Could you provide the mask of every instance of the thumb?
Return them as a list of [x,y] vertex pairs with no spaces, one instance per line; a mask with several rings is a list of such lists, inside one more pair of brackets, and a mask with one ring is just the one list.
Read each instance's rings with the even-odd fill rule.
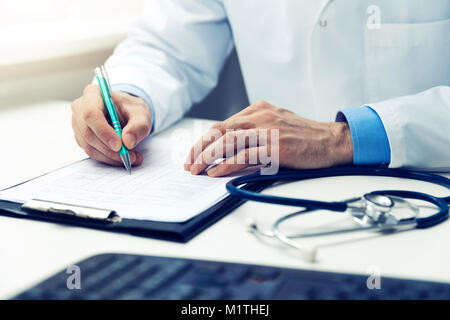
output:
[[127,110],[128,116],[128,120],[126,125],[123,129],[122,134],[122,140],[127,149],[133,149],[150,133],[152,121],[150,111],[142,108],[132,108],[131,110]]

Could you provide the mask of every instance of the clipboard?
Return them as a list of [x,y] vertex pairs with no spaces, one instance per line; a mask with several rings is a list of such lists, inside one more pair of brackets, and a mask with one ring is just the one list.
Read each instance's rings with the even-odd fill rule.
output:
[[[148,220],[128,219],[122,219],[111,210],[72,205],[35,199],[24,204],[0,199],[0,215],[16,218],[21,218],[53,223],[89,228],[112,232],[124,233],[136,236],[152,238],[182,243],[186,243],[207,228],[215,223],[241,205],[245,201],[229,195],[189,220],[181,223],[167,222],[160,222]],[[254,191],[260,191],[272,183],[260,183],[258,182],[244,186],[243,188]]]

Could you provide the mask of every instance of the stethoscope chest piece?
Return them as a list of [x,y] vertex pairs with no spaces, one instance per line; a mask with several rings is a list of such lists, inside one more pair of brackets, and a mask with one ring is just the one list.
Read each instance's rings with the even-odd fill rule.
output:
[[[419,209],[416,205],[402,198],[389,195],[380,194],[385,191],[378,191],[365,194],[360,198],[356,200],[360,205],[354,205],[355,199],[348,200],[348,208],[350,209],[353,220],[363,227],[368,228],[376,228],[380,231],[393,231],[399,229],[401,224],[402,229],[415,227],[416,225],[415,219],[418,217]],[[409,209],[407,210],[400,210],[402,209]]]

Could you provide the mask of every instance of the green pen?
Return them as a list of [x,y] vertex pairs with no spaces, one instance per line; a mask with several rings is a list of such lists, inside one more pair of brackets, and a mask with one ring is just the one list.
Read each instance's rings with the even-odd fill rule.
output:
[[[95,72],[96,76],[103,100],[109,114],[114,129],[122,141],[122,129],[112,100],[109,79],[104,66],[95,68]],[[131,162],[129,152],[122,142],[122,146],[119,154],[125,167],[127,171],[131,174]]]

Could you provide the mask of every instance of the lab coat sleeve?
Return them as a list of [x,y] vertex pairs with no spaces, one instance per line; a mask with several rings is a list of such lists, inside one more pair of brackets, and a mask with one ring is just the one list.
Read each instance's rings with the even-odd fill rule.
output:
[[389,167],[395,168],[400,167],[430,170],[435,171],[450,171],[450,86],[439,86],[414,95],[400,97],[376,103],[370,104],[371,108],[377,112],[384,126],[389,141],[391,153],[391,159]]
[[185,112],[194,104],[201,101],[217,83],[220,71],[233,46],[232,34],[228,22],[226,13],[221,2],[217,0],[194,0],[190,1],[176,0],[164,1],[153,0],[148,1],[143,13],[126,40],[119,44],[112,55],[105,64],[109,75],[112,87],[131,86],[138,89],[134,94],[141,96],[150,104],[154,115],[154,132],[163,130],[182,117]]

